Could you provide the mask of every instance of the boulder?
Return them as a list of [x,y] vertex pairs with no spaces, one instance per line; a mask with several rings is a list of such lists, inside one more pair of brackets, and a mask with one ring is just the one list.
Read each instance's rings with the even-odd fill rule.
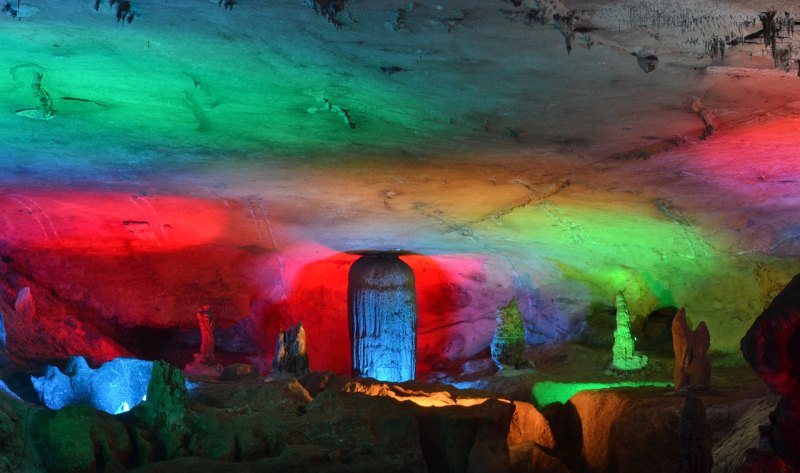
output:
[[656,388],[619,388],[610,390],[580,391],[565,404],[551,404],[543,412],[552,427],[556,445],[553,454],[571,471],[591,471],[599,473],[637,473],[645,471],[649,473],[674,473],[680,469],[681,447],[680,428],[684,399],[676,397],[664,397],[664,390]]
[[30,417],[30,434],[34,441],[33,445],[38,452],[44,467],[44,471],[64,473],[93,473],[112,463],[123,465],[134,457],[134,448],[125,426],[119,418],[85,405],[67,407],[54,411],[43,409],[32,410]]

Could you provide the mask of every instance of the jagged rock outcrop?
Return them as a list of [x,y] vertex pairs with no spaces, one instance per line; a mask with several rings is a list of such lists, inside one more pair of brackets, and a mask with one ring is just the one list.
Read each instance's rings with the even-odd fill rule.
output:
[[290,326],[289,330],[279,332],[277,337],[276,352],[272,364],[272,370],[269,376],[276,377],[290,376],[299,377],[309,374],[309,360],[306,345],[306,333],[301,322],[294,326]]
[[[17,369],[33,372],[39,369],[43,364],[55,359],[66,359],[75,354],[81,354],[94,364],[99,364],[117,358],[134,356],[113,339],[90,323],[75,315],[79,310],[75,305],[65,301],[54,293],[39,289],[26,278],[15,274],[11,281],[0,279],[0,294],[5,294],[8,299],[0,298],[0,305],[6,336],[8,357]],[[14,299],[13,305],[5,302]],[[16,287],[24,287],[18,291]]]
[[146,463],[156,458],[163,459],[170,459],[184,456],[188,453],[187,444],[191,428],[188,410],[188,396],[184,374],[180,369],[162,361],[152,362],[152,371],[146,399],[132,410],[129,415],[144,425],[145,429],[134,439],[139,451],[145,452],[140,461]]
[[710,342],[710,335],[706,323],[701,321],[695,330],[691,329],[686,318],[685,308],[681,308],[672,321],[672,338],[675,357],[674,376],[675,392],[681,392],[689,390],[706,388],[710,386],[711,370],[711,365],[708,353]]
[[614,338],[612,368],[623,371],[630,371],[642,369],[648,364],[648,359],[646,355],[640,353],[635,350],[635,341],[631,332],[631,322],[626,300],[621,292],[616,295],[615,303],[616,307],[616,328],[614,332]]
[[152,362],[137,359],[121,358],[105,363],[96,369],[90,368],[85,359],[80,356],[71,357],[63,372],[54,366],[48,366],[41,377],[31,377],[32,384],[42,403],[52,409],[59,409],[71,405],[88,405],[111,414],[125,412],[142,401],[147,391],[152,369]]
[[348,276],[348,317],[352,355],[352,372],[354,377],[371,377],[385,381],[406,381],[414,378],[416,369],[416,338],[417,312],[415,278],[412,269],[395,254],[380,253],[361,256],[351,267]]
[[775,411],[770,416],[770,424],[763,427],[763,434],[781,460],[793,467],[800,467],[800,277],[798,274],[756,319],[741,341],[741,350],[744,357],[760,378],[764,380],[775,393],[781,396]]
[[499,369],[510,368],[518,369],[532,367],[531,363],[525,358],[525,331],[521,314],[518,307],[516,299],[514,297],[507,306],[498,307],[496,316],[497,324],[491,344],[491,358]]
[[182,371],[163,361],[152,362],[151,375],[147,390],[147,396],[145,400],[132,414],[149,426],[168,429],[172,429],[185,425],[188,402],[188,396],[185,379]]

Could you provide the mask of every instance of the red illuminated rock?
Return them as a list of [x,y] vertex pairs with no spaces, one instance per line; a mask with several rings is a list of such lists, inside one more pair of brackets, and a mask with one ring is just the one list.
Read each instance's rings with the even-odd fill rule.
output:
[[800,467],[800,388],[800,275],[796,275],[756,320],[741,341],[741,350],[745,358],[755,371],[770,387],[774,392],[782,396],[775,410],[770,416],[770,425],[764,428],[763,433],[779,457],[788,464],[795,467]]
[[685,308],[681,308],[672,321],[672,338],[675,357],[674,377],[675,391],[681,392],[697,388],[705,388],[710,385],[711,371],[711,365],[708,355],[710,336],[705,322],[700,322],[695,330],[691,329],[686,318]]
[[19,316],[28,321],[33,321],[36,317],[36,305],[29,287],[24,287],[18,294],[15,303],[15,310]]
[[4,301],[2,295],[17,294],[15,287],[33,287],[28,279],[17,274],[9,280],[0,280],[0,310],[3,314],[6,333],[6,346],[9,357],[17,368],[37,370],[48,360],[59,359],[66,359],[75,354],[84,355],[94,366],[116,358],[133,356],[129,351],[90,323],[85,322],[86,308],[60,299],[50,291],[38,291],[35,304],[29,291],[20,291],[15,304],[23,312],[20,313]]
[[218,377],[222,371],[223,367],[216,360],[214,352],[214,326],[215,318],[214,313],[209,305],[204,305],[198,311],[196,315],[201,334],[201,345],[200,352],[194,355],[194,361],[185,366],[184,371],[188,374]]

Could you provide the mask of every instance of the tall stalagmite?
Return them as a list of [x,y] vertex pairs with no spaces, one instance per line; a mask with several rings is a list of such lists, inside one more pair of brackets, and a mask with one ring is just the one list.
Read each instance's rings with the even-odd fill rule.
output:
[[353,377],[371,377],[385,381],[403,381],[415,378],[417,306],[414,274],[412,269],[395,254],[380,253],[363,256],[354,263],[349,271],[348,292],[348,314],[352,359]]
[[630,371],[642,369],[648,364],[648,359],[645,355],[635,351],[635,340],[631,332],[631,328],[630,315],[624,295],[621,292],[616,295],[615,303],[617,311],[616,314],[616,328],[614,332],[613,358],[612,365],[616,370],[625,371]]

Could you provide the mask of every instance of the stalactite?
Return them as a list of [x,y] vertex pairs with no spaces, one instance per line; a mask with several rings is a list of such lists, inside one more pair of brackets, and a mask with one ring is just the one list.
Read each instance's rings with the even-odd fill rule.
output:
[[364,255],[353,264],[349,272],[348,299],[348,314],[352,357],[353,377],[371,377],[386,381],[404,381],[414,378],[416,362],[416,333],[417,311],[414,271],[395,254]]

